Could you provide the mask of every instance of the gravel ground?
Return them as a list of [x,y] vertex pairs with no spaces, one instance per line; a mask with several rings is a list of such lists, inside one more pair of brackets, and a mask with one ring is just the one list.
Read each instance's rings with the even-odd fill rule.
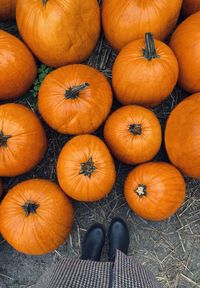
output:
[[[200,182],[192,179],[186,179],[187,185],[187,198],[182,208],[177,214],[167,221],[157,223],[145,221],[135,215],[130,210],[123,197],[123,183],[128,173],[133,167],[125,165],[116,161],[117,177],[117,182],[111,194],[105,199],[96,203],[91,203],[87,204],[83,203],[73,202],[76,214],[73,231],[68,240],[62,247],[50,254],[38,257],[28,256],[17,252],[8,245],[4,240],[0,238],[0,288],[8,287],[8,288],[31,287],[45,270],[62,257],[67,256],[77,257],[80,253],[80,243],[86,229],[95,222],[99,222],[108,226],[111,219],[116,216],[122,216],[127,222],[130,230],[131,240],[129,253],[137,261],[143,264],[153,272],[164,287],[175,288],[189,288],[200,287],[200,217],[200,194],[199,190],[200,186]],[[70,136],[60,135],[48,128],[44,123],[49,142],[49,148],[43,161],[34,170],[27,174],[16,178],[8,178],[4,180],[6,191],[17,183],[25,179],[34,178],[39,177],[56,181],[55,165],[57,160],[58,155],[65,142],[69,140]],[[111,68],[116,55],[102,36],[95,51],[87,63],[103,72],[111,80]],[[187,95],[178,86],[164,103],[154,109],[164,130],[167,117],[172,109]],[[31,90],[24,96],[16,102],[25,104],[37,113],[37,93],[41,79],[51,70],[38,62],[38,79]],[[1,23],[0,27],[15,34],[17,33],[16,28],[14,23],[5,24]],[[165,161],[169,161],[163,146],[161,150],[154,160]],[[106,260],[107,244],[103,253],[102,260]],[[102,138],[102,127],[95,133]],[[120,106],[115,100],[113,110]]]

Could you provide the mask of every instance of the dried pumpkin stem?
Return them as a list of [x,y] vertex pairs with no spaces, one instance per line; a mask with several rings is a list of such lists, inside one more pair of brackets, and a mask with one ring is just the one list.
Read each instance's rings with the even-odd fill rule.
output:
[[33,202],[29,201],[25,203],[22,207],[24,209],[26,216],[29,216],[31,214],[35,214],[37,209],[39,206],[40,205]]
[[143,184],[139,184],[136,190],[135,191],[139,196],[140,197],[146,196],[147,192],[147,186]]
[[68,99],[75,99],[79,97],[79,94],[80,92],[88,87],[89,87],[89,83],[84,83],[81,85],[72,87],[65,91],[65,98]]
[[146,33],[145,36],[145,40],[146,46],[144,50],[143,48],[143,55],[148,61],[152,61],[151,60],[156,58],[160,58],[160,57],[157,53],[156,51],[154,37],[152,33]]
[[42,0],[44,6],[45,5],[47,5],[45,4],[49,1],[47,0]]
[[0,147],[3,146],[7,146],[7,142],[10,137],[11,139],[11,136],[9,135],[4,135],[2,130],[1,132],[0,130]]
[[134,135],[141,135],[142,133],[142,128],[141,124],[132,124],[130,125],[129,126],[129,132],[130,132]]
[[90,178],[93,173],[96,169],[96,168],[92,159],[93,158],[88,158],[90,159],[86,162],[82,163],[80,163],[81,169],[79,173]]

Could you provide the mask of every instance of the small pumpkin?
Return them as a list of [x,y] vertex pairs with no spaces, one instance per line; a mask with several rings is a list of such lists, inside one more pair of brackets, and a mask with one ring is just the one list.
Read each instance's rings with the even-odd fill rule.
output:
[[142,38],[144,34],[148,31],[152,32],[156,38],[161,40],[165,40],[167,36],[171,33],[175,26],[179,15],[182,4],[182,0],[175,0],[171,1],[167,0],[153,0],[149,1],[143,0],[103,0],[102,15],[102,20],[104,32],[107,39],[114,49],[120,50],[131,41],[136,40]]
[[160,124],[155,114],[149,110],[145,108],[139,106],[135,106],[125,106],[113,112],[106,122],[104,129],[104,137],[107,144],[110,150],[117,159],[125,163],[130,164],[136,164],[148,161],[152,159],[156,155],[160,148],[162,139],[162,133]]
[[42,84],[39,92],[38,105],[40,113],[49,126],[61,133],[66,134],[85,134],[94,132],[104,121],[107,117],[111,109],[112,103],[112,91],[109,82],[102,73],[91,67],[85,65],[78,64],[74,65],[69,65],[53,71],[46,77]]
[[200,93],[197,93],[189,97],[188,97],[177,106],[171,113],[168,119],[165,132],[165,143],[167,152],[170,159],[173,164],[183,173],[188,176],[195,178],[200,178],[200,153],[199,149],[200,143],[200,133],[199,135],[200,127]]
[[195,13],[199,11],[200,11],[200,0],[183,0],[183,4],[182,9],[183,15],[186,17],[190,16],[190,15]]
[[178,61],[179,67],[179,78],[178,82],[181,87],[188,92],[191,93],[200,92],[200,78],[199,74],[200,60],[200,35],[199,31],[200,23],[200,12],[199,12],[192,15],[179,25],[172,36],[170,43],[170,46],[174,52]]
[[54,1],[48,0],[18,0],[17,2],[16,13],[17,23],[19,31],[23,39],[40,61],[52,67],[60,67],[72,63],[79,63],[88,58],[95,47],[99,37],[100,31],[100,10],[97,0],[69,0],[65,1],[61,0]]
[[131,171],[126,180],[124,189],[125,193],[125,197],[130,207],[136,214],[145,219],[153,221],[159,221],[164,220],[172,216],[181,206],[184,201],[186,195],[185,188],[185,183],[183,178],[179,171],[173,166],[167,163],[161,162],[151,162],[140,165]]
[[0,21],[9,21],[15,19],[16,2],[16,0],[1,0],[0,5]]
[[16,98],[22,96],[26,92],[27,92],[30,87],[34,81],[36,77],[37,73],[37,69],[35,61],[31,53],[25,45],[18,39],[14,36],[0,29],[0,100],[8,100]]
[[72,206],[70,202],[59,186],[47,180],[37,179],[24,181],[11,189],[2,201],[0,214],[1,220],[1,233],[5,240],[13,247],[20,252],[33,255],[40,255],[48,253],[58,248],[66,239],[71,231],[74,215]]
[[171,93],[175,86],[178,79],[178,64],[175,56],[171,49],[165,44],[158,40],[154,40],[152,33],[145,33],[145,39],[136,40],[130,43],[121,50],[114,63],[112,74],[112,82],[114,91],[117,98],[123,105],[136,104],[151,107],[158,105]]
[[47,147],[47,142],[45,132],[39,120],[35,114],[28,108],[22,105],[18,104],[11,103],[9,104],[0,105],[0,176],[7,177],[16,176],[25,173],[35,167],[43,157]]
[[63,190],[71,197],[76,200],[81,201],[90,202],[99,200],[105,197],[112,190],[116,177],[115,166],[111,155],[105,144],[98,137],[91,135],[81,135],[75,137],[65,144],[59,156],[57,164],[57,174],[59,183]]

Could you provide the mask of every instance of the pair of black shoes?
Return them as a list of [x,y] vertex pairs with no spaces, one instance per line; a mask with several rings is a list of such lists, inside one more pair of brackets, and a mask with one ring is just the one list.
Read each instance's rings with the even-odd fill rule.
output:
[[[82,248],[82,252],[81,259],[83,260],[100,261],[101,253],[105,242],[106,232],[104,226],[100,224],[96,224],[89,228],[89,229],[86,233],[83,241]],[[116,218],[111,221],[108,233],[109,246],[108,259],[110,261],[114,261],[116,254],[117,250],[119,250],[125,254],[127,254],[128,250],[129,242],[129,233],[128,228],[125,222],[120,218]]]

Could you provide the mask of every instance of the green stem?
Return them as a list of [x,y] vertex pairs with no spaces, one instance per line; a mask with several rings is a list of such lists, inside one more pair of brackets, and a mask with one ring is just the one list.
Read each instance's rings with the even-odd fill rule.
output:
[[130,132],[134,135],[141,135],[142,133],[142,128],[141,124],[132,124],[130,125],[129,126],[129,132]]
[[92,159],[93,158],[88,158],[90,159],[86,162],[82,163],[80,163],[81,169],[79,173],[79,174],[83,174],[83,175],[88,177],[90,178],[93,173],[96,169],[96,168]]
[[7,146],[7,142],[10,137],[11,139],[11,136],[9,135],[4,135],[2,130],[1,132],[0,130],[0,147],[3,146]]
[[152,61],[151,60],[156,58],[160,58],[160,57],[157,53],[156,51],[154,37],[152,33],[146,33],[145,36],[145,40],[146,46],[144,50],[143,48],[143,55],[148,61]]
[[88,87],[89,87],[89,83],[84,83],[81,85],[72,87],[65,91],[65,98],[68,99],[75,99],[79,97],[79,94],[80,92]]
[[140,197],[146,196],[147,194],[147,186],[143,184],[139,184],[136,190],[135,191],[138,195]]
[[36,211],[39,206],[40,205],[33,202],[29,201],[25,203],[22,207],[24,209],[26,216],[29,216],[31,214],[36,214]]

